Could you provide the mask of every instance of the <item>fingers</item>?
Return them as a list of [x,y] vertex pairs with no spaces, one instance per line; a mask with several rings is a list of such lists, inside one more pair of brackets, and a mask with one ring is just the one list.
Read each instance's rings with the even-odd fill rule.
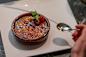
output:
[[[83,30],[86,26],[86,25],[82,24],[80,24],[76,26],[76,29],[80,29],[76,31],[72,34],[73,37],[74,42],[75,41],[80,37],[83,32],[82,33]],[[86,32],[85,33],[86,35]]]
[[71,35],[76,38],[77,36],[83,27],[83,25],[76,25],[76,29],[81,29],[79,30],[77,30]]
[[75,39],[76,38],[78,33],[76,30],[72,35]]
[[81,34],[82,37],[83,35],[83,38],[86,38],[86,28],[84,28]]
[[76,31],[71,35],[73,36],[73,40],[76,41],[78,37],[78,32]]
[[76,49],[78,49],[79,51],[80,47],[86,49],[86,48],[84,48],[86,45],[86,25],[79,25],[80,29],[82,26],[83,30],[79,31],[77,31],[77,34],[80,35],[77,40],[76,44],[75,45]]
[[76,25],[77,30],[78,29],[82,29],[86,27],[86,25],[82,24],[78,24],[80,25]]
[[82,30],[76,30],[72,35],[73,37],[74,42],[75,41],[80,37]]

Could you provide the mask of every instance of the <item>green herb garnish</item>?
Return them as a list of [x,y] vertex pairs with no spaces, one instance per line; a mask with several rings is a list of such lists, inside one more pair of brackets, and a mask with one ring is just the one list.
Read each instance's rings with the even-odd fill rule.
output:
[[36,16],[38,13],[36,11],[32,11],[32,16]]
[[32,15],[34,18],[35,19],[38,21],[39,21],[39,15],[35,10],[34,12],[33,10]]

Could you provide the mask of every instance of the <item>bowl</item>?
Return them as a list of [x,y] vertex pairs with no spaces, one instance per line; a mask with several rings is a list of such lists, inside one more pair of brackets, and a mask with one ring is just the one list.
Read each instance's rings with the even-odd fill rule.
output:
[[[38,44],[45,41],[48,37],[48,36],[50,29],[50,24],[48,18],[47,18],[44,16],[36,12],[30,12],[22,14],[15,18],[13,22],[12,23],[11,29],[13,33],[13,34],[18,41],[24,44]],[[34,14],[35,14],[35,15],[34,16]],[[37,17],[37,16],[38,16],[39,17]],[[38,21],[37,19],[38,18]]]

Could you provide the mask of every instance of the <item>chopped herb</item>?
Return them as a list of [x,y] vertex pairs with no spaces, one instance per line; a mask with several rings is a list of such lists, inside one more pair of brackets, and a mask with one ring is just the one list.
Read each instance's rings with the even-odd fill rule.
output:
[[37,12],[36,11],[32,11],[32,16],[36,16],[37,14]]
[[33,10],[32,15],[34,18],[35,19],[38,21],[39,21],[39,15],[35,10],[34,12]]

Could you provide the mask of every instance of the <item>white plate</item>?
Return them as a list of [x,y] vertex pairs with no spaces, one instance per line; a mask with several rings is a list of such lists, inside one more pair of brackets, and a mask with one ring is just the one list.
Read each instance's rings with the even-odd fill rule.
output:
[[[74,42],[73,43],[72,37],[70,32],[62,32],[58,30],[57,31],[56,24],[51,21],[50,22],[51,28],[49,34],[49,36],[46,42],[41,46],[35,49],[33,49],[31,50],[26,48],[17,42],[14,38],[11,32],[10,31],[12,22],[15,18],[16,17],[21,14],[25,13],[26,12],[15,9],[8,8],[4,7],[0,7],[0,27],[2,36],[2,40],[4,45],[6,56],[7,57],[24,57],[38,55],[48,53],[62,50],[71,48],[70,46],[72,46],[73,46]],[[58,23],[63,22],[69,24],[73,29],[76,24],[76,22],[73,16],[67,3],[67,0],[46,0],[48,1],[44,0],[44,1],[42,0],[43,2],[44,3],[40,2],[42,3],[35,2],[33,2],[37,0],[30,0],[28,4],[28,7],[20,6],[21,4],[22,6],[22,3],[18,4],[19,3],[16,3],[12,5],[11,6],[27,10],[30,10],[35,8],[37,12],[38,11],[40,13],[41,13],[46,16],[46,17],[55,21]],[[66,40],[69,44],[69,46],[68,46],[63,43],[65,42],[62,40]],[[64,44],[62,45],[59,45],[59,43],[60,41],[60,44]],[[32,47],[28,45],[31,49]]]

